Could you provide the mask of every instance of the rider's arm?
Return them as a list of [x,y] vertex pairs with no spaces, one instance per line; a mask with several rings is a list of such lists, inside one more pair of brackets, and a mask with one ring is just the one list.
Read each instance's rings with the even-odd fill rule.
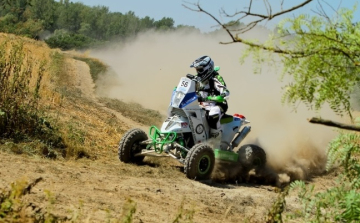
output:
[[216,75],[218,76],[215,76],[214,81],[214,87],[215,87],[217,91],[219,91],[221,96],[224,97],[229,97],[230,93],[226,86],[226,85],[223,79],[220,75]]

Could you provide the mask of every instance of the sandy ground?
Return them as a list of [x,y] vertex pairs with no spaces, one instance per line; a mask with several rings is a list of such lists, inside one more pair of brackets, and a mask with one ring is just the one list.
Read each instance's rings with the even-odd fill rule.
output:
[[[29,183],[40,180],[32,189],[31,193],[25,196],[25,201],[32,206],[33,211],[39,210],[52,213],[64,219],[71,219],[77,222],[101,222],[121,220],[127,212],[126,208],[130,200],[136,204],[136,211],[132,222],[173,222],[181,212],[184,220],[188,214],[194,222],[262,222],[278,196],[278,190],[275,186],[248,183],[234,184],[223,184],[210,181],[202,182],[194,181],[186,178],[181,165],[169,158],[145,159],[145,164],[140,166],[120,163],[115,155],[113,159],[92,161],[85,159],[74,161],[53,161],[41,158],[16,155],[0,152],[0,188],[9,188],[11,183],[25,181]],[[312,182],[319,190],[334,183],[330,176],[321,178],[314,178]],[[286,210],[295,210],[300,208],[296,194],[292,194],[287,199]],[[179,222],[190,222],[183,220]]]
[[[180,205],[184,201],[184,212],[194,212],[194,222],[241,222],[246,219],[256,222],[262,222],[261,218],[267,213],[277,195],[271,186],[252,185],[248,184],[238,185],[217,184],[208,182],[202,183],[187,179],[182,173],[181,166],[170,164],[158,167],[150,165],[138,166],[120,163],[115,156],[113,160],[103,162],[86,160],[70,161],[51,161],[43,159],[18,156],[4,153],[0,153],[1,160],[0,167],[0,186],[4,187],[17,180],[26,180],[30,183],[39,178],[43,179],[33,187],[30,194],[26,196],[26,200],[32,203],[37,208],[47,209],[59,216],[71,218],[78,215],[80,220],[87,219],[91,222],[104,222],[108,219],[121,219],[123,207],[128,199],[134,200],[137,209],[133,222],[173,222],[181,210]],[[52,197],[55,201],[52,205],[51,201]],[[47,191],[51,193],[50,198]]]

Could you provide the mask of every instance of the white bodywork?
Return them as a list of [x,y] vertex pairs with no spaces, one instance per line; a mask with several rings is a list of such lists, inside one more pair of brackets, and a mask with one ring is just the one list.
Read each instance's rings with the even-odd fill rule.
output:
[[[163,133],[173,132],[180,133],[191,133],[195,144],[209,140],[209,127],[207,123],[205,109],[200,106],[198,101],[198,97],[196,93],[196,81],[186,77],[182,77],[178,85],[174,90],[168,110],[168,119],[162,124],[161,131]],[[238,133],[241,125],[248,123],[244,116],[243,118],[232,116],[227,116],[228,119],[232,117],[232,121],[222,125],[222,145],[226,145],[224,148],[230,147],[236,133]]]

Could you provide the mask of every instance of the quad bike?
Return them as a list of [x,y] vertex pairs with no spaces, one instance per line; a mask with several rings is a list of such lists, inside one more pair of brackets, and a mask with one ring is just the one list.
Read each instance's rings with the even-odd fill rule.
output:
[[[193,75],[189,74],[180,79],[178,86],[174,89],[168,111],[168,117],[163,123],[160,130],[155,126],[150,126],[149,136],[142,130],[137,128],[130,130],[124,134],[120,141],[118,149],[118,155],[121,162],[128,163],[141,163],[145,156],[169,156],[177,160],[184,165],[184,172],[188,178],[198,180],[206,180],[210,178],[215,165],[215,160],[237,163],[247,170],[258,167],[264,166],[266,162],[266,154],[262,148],[253,144],[247,144],[242,146],[235,152],[234,150],[247,135],[251,131],[251,126],[247,125],[250,122],[242,115],[237,114],[231,115],[226,114],[221,118],[222,134],[221,142],[216,142],[216,148],[212,148],[210,141],[210,129],[206,118],[207,112],[199,103],[196,91],[197,77]],[[206,98],[211,101],[213,97]],[[219,71],[219,66],[214,68]]]

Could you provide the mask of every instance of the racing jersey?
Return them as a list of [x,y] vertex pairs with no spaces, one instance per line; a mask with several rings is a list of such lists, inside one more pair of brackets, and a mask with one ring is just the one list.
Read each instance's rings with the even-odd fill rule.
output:
[[[203,98],[210,96],[225,95],[225,99],[228,99],[230,93],[226,86],[226,85],[221,75],[220,75],[215,71],[214,70],[215,73],[212,78],[204,82],[202,82],[198,83],[197,90],[198,94]],[[227,108],[227,102],[226,100],[223,102],[201,102],[201,105],[205,107],[210,107],[218,105],[223,108],[224,112],[226,112]]]

